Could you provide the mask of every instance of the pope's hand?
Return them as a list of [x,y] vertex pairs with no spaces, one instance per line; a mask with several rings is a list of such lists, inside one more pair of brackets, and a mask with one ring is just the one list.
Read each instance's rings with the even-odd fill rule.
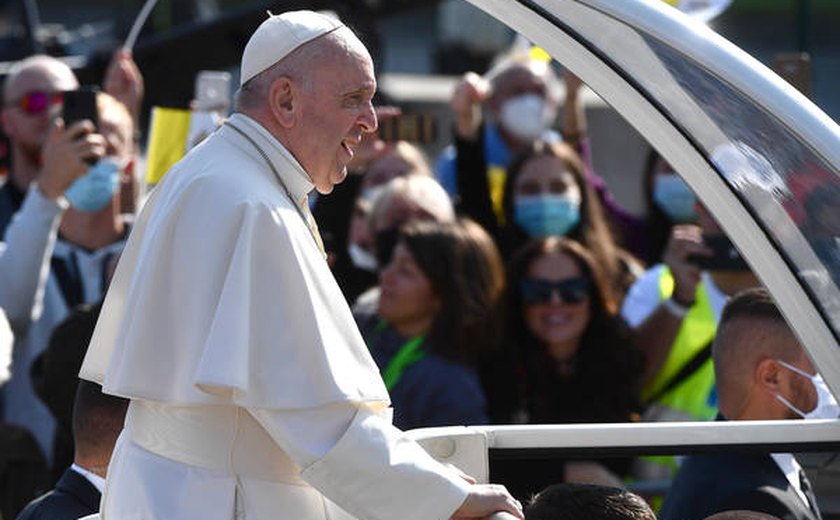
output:
[[483,519],[494,513],[503,511],[513,515],[516,519],[525,520],[520,503],[510,495],[504,486],[491,484],[472,485],[470,493],[459,508],[452,516],[450,520],[460,520]]

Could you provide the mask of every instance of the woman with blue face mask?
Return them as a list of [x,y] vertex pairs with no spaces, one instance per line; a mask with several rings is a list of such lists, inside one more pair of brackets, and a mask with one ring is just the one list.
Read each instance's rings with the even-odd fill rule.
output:
[[647,232],[637,238],[644,242],[633,247],[646,264],[652,265],[661,261],[673,226],[679,224],[688,224],[696,222],[697,216],[695,209],[697,198],[693,191],[668,162],[652,148],[648,153],[643,179],[647,210],[647,215],[643,227]]
[[586,179],[584,166],[578,154],[568,144],[538,140],[513,159],[509,169],[503,197],[505,225],[497,232],[502,253],[509,253],[517,249],[530,240],[551,237],[569,237],[581,243],[589,249],[606,272],[612,286],[619,294],[623,294],[638,272],[640,267],[633,257],[618,247],[607,223],[603,208],[595,192]]

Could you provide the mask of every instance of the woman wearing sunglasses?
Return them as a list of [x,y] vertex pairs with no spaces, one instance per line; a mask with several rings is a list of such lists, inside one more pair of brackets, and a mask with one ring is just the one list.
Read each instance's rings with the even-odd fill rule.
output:
[[[518,251],[511,260],[508,281],[506,345],[517,369],[515,379],[519,401],[514,420],[530,423],[580,423],[633,421],[640,409],[640,379],[643,358],[634,347],[631,333],[618,314],[618,303],[610,284],[594,254],[579,243],[563,237],[550,237],[531,242]],[[556,461],[536,461],[534,476],[542,486],[567,478],[563,464]],[[629,470],[629,460],[605,460],[605,465],[619,475]]]
[[394,409],[394,424],[401,429],[450,425],[483,424],[487,422],[486,400],[476,366],[477,359],[498,341],[500,321],[498,311],[504,284],[504,268],[493,241],[481,227],[470,220],[446,223],[414,221],[402,228],[390,261],[380,273],[380,296],[377,315],[356,317],[389,391]]
[[639,409],[639,378],[642,365],[641,354],[634,348],[631,333],[618,314],[618,303],[600,266],[591,252],[575,241],[559,237],[551,237],[530,243],[517,253],[511,263],[509,281],[508,340],[514,347],[523,370],[522,407],[530,422],[549,423],[584,422],[619,422],[631,420]]

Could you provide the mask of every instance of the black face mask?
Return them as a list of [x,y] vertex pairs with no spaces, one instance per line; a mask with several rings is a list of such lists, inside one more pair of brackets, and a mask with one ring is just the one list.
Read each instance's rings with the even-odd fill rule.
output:
[[378,231],[375,235],[375,254],[380,272],[390,262],[399,237],[399,229],[395,228]]

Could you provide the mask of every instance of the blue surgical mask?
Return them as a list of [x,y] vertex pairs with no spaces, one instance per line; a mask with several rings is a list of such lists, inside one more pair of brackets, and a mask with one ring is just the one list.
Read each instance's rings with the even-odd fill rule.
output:
[[75,180],[65,192],[64,195],[74,209],[84,212],[97,212],[106,207],[111,201],[119,186],[119,175],[121,167],[121,161],[114,157],[104,157],[91,167],[86,174]]
[[837,419],[840,414],[840,406],[837,401],[831,393],[821,375],[819,373],[812,375],[792,365],[781,360],[775,360],[782,366],[804,377],[810,379],[815,388],[817,395],[817,403],[813,410],[806,412],[794,405],[789,400],[778,394],[775,397],[795,413],[804,419]]
[[656,174],[653,189],[653,202],[669,217],[672,222],[679,223],[693,222],[696,218],[694,207],[696,200],[696,196],[684,180],[675,173]]
[[565,195],[542,194],[538,195],[517,196],[514,206],[514,220],[531,238],[538,238],[550,236],[564,236],[580,222],[580,202]]

